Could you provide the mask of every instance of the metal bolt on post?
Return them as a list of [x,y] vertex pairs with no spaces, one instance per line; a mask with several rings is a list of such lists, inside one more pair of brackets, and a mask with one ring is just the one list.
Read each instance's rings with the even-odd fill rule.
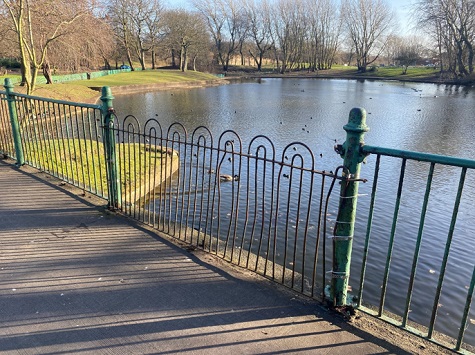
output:
[[364,143],[364,135],[369,129],[366,125],[366,111],[361,108],[354,108],[350,111],[349,118],[349,122],[343,127],[347,134],[346,141],[342,146],[338,147],[338,151],[344,160],[344,170],[343,177],[347,179],[341,181],[341,185],[339,207],[333,239],[333,264],[331,286],[331,294],[333,298],[333,304],[335,307],[347,305],[347,292],[350,269],[354,230],[359,182],[360,167],[366,155],[361,152],[361,148]]
[[6,90],[7,99],[10,118],[12,128],[12,132],[15,150],[16,158],[16,165],[21,166],[25,164],[25,160],[24,157],[19,124],[18,119],[15,99],[13,95],[13,90],[14,86],[9,78],[6,78],[4,82],[4,86]]

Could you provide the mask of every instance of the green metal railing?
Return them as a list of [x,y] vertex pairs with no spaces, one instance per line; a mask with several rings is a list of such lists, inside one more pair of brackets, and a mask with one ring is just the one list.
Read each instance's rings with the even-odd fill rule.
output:
[[[475,267],[468,282],[469,286],[464,288],[460,285],[460,293],[465,293],[465,304],[451,304],[451,312],[461,314],[459,329],[455,343],[435,333],[435,329],[438,312],[441,306],[440,301],[443,290],[443,286],[447,276],[447,269],[449,258],[457,258],[452,247],[464,189],[471,188],[466,186],[466,175],[475,173],[475,161],[473,160],[385,148],[363,145],[360,152],[365,155],[371,154],[376,156],[372,189],[364,245],[363,258],[360,275],[357,307],[366,312],[437,343],[456,351],[462,351],[462,344],[470,310],[475,281]],[[438,168],[452,169],[451,174],[456,175],[458,170],[458,180],[452,189],[447,189],[447,194],[455,194],[451,215],[450,223],[447,227],[447,235],[442,255],[433,255],[431,262],[441,262],[435,290],[428,286],[423,291],[426,301],[432,304],[430,316],[427,324],[416,324],[409,321],[414,290],[417,277],[417,271],[427,273],[427,270],[421,270],[420,261],[420,255],[423,242],[430,243],[430,236],[424,234],[427,223],[428,208],[430,201],[434,196],[433,188],[435,173]],[[405,296],[404,306],[400,308],[402,312],[386,311],[385,307],[388,302],[387,292],[390,278],[390,271],[393,264],[394,248],[397,237],[397,232],[404,186],[408,175],[408,165],[422,162],[428,164],[418,164],[418,168],[426,169],[427,179],[418,176],[417,183],[426,185],[421,208],[417,231],[414,240],[414,248],[405,261],[411,265],[409,274],[405,284],[406,290],[400,289],[399,293]],[[372,248],[371,237],[376,235],[372,230],[378,194],[377,190],[380,179],[381,165],[383,160],[388,157],[399,159],[400,163],[399,177],[392,176],[391,180],[398,186],[386,254],[386,259],[379,296],[379,302],[375,305],[368,305],[364,303],[364,286],[366,280],[371,279],[372,275],[367,274],[368,257]],[[412,214],[417,212],[416,206],[406,206]],[[444,227],[443,222],[438,220],[438,228]],[[465,239],[467,246],[474,242],[469,239]],[[437,270],[430,270],[431,274],[436,274]]]
[[[164,133],[158,121],[148,120],[142,128],[135,118],[127,117],[120,123],[116,122],[110,88],[103,88],[100,105],[90,105],[42,98],[14,93],[7,78],[4,91],[0,91],[0,153],[15,159],[18,165],[28,164],[107,200],[108,206],[166,233],[268,277],[310,297],[325,299],[323,289],[330,283],[330,299],[334,306],[352,306],[455,351],[464,352],[464,332],[469,321],[472,296],[475,285],[475,264],[470,264],[463,301],[451,306],[460,314],[459,331],[450,339],[436,331],[440,301],[444,294],[443,286],[453,275],[449,268],[460,249],[454,249],[454,239],[460,239],[456,223],[461,212],[467,212],[467,203],[463,198],[469,176],[473,178],[475,161],[471,160],[364,145],[366,111],[353,108],[346,126],[347,140],[335,150],[343,157],[343,164],[335,171],[344,171],[341,175],[316,170],[314,154],[302,143],[292,143],[285,148],[279,158],[271,141],[265,136],[253,137],[246,152],[239,136],[229,130],[223,133],[216,144],[210,132],[203,126],[188,134],[183,126],[175,123]],[[448,188],[443,192],[455,195],[445,242],[433,247],[439,256],[438,277],[432,293],[420,288],[421,264],[428,261],[420,257],[430,239],[426,234],[437,178],[448,176],[445,169],[456,169],[457,182],[441,183]],[[411,215],[419,215],[407,238],[413,249],[401,252],[398,248],[400,237],[398,228],[404,208]],[[333,233],[326,225],[327,208],[331,201],[331,191],[336,181],[341,182],[337,215]],[[405,199],[405,184],[426,185],[420,206]],[[417,302],[431,305],[427,322],[412,320],[411,307]],[[379,226],[378,213],[388,214],[387,205],[379,202],[395,197],[389,225]],[[333,258],[331,271],[326,269],[325,238],[332,233]],[[349,301],[350,272],[359,285],[354,296],[355,304]],[[384,165],[387,158],[399,162],[400,170],[388,172]],[[393,270],[402,263],[409,266],[397,275],[404,280],[395,282]],[[356,203],[366,185],[370,198]],[[377,191],[383,180],[386,186],[394,184],[395,190]],[[371,183],[361,185],[360,169]],[[373,178],[369,179],[369,165],[374,167]],[[361,170],[365,157],[369,163]],[[399,298],[393,297],[395,287]]]
[[[13,92],[13,85],[9,79],[5,79],[5,92],[0,92],[0,96],[2,100],[1,107],[0,128],[2,132],[0,140],[0,152],[15,159],[18,166],[27,164],[46,172],[88,192],[107,198],[108,194],[106,172],[104,161],[102,135],[102,122],[107,113],[102,111],[103,107],[99,105],[84,104],[44,98],[21,94]],[[7,116],[11,122],[7,124]]]

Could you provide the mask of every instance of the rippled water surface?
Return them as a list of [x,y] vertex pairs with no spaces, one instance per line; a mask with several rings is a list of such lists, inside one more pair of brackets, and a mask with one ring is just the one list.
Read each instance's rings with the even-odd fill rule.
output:
[[[190,131],[201,125],[208,127],[216,137],[225,130],[235,130],[246,143],[253,137],[260,134],[268,136],[280,151],[289,143],[297,141],[307,144],[317,157],[317,169],[332,170],[342,162],[333,150],[334,143],[343,143],[345,137],[344,127],[352,107],[364,107],[367,111],[367,125],[371,128],[365,137],[366,144],[393,148],[475,159],[475,88],[429,84],[372,81],[305,79],[262,79],[208,88],[142,93],[124,96],[117,95],[114,106],[119,116],[134,115],[142,122],[155,117],[166,129],[171,123],[180,122]],[[454,204],[460,169],[436,166],[411,304],[410,319],[426,325],[431,316],[433,299],[427,294],[433,294],[436,287]],[[472,170],[468,172],[442,293],[438,308],[437,329],[454,336],[458,334],[462,310],[474,266],[475,240],[473,230],[468,226],[474,223],[475,178]],[[409,161],[407,169],[394,245],[387,294],[386,309],[400,314],[404,307],[428,171],[428,164]],[[401,164],[400,159],[389,158],[382,162],[365,285],[364,301],[377,306],[384,272]],[[355,235],[352,273],[353,289],[357,290],[368,211],[369,198],[359,198],[359,210]],[[475,346],[475,313],[471,311],[465,340]],[[371,181],[373,176],[374,158],[369,157],[360,174]],[[371,192],[371,183],[361,185],[360,192],[365,195]]]

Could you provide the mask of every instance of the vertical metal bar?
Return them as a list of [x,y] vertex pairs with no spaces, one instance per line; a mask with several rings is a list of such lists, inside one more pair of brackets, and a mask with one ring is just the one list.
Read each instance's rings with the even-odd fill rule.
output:
[[[282,273],[281,284],[285,284],[286,265],[287,259],[287,249],[289,237],[289,212],[291,209],[291,193],[294,170],[293,163],[290,168],[288,188],[286,200],[286,209],[284,232],[285,230],[284,237],[284,243],[283,247],[284,249],[282,265]],[[276,248],[277,241],[275,245]]]
[[[295,226],[295,231],[294,235],[292,259],[291,288],[294,288],[295,273],[296,261],[298,242],[298,233],[300,225],[300,219],[302,199],[302,192],[301,188],[302,184],[303,172],[300,168],[299,171],[299,184],[298,191],[297,206]],[[291,189],[289,189],[289,203],[290,201],[290,197]],[[303,162],[301,159],[301,169],[303,166]]]
[[36,120],[41,128],[42,137],[41,141],[43,145],[43,149],[44,163],[45,169],[48,173],[52,174],[53,170],[51,157],[52,155],[51,143],[48,138],[48,123],[40,119],[37,108],[39,104],[39,100],[35,100],[33,105],[31,115],[32,113],[32,119]]
[[[219,202],[220,201],[216,202],[216,189],[219,193],[220,186],[220,182],[219,175],[221,164],[220,159],[220,155],[221,151],[218,144],[218,148],[212,147],[211,155],[215,149],[216,150],[215,169],[214,180],[212,184],[211,173],[209,178],[210,187],[213,186],[212,195],[211,192],[211,187],[208,194],[208,201],[211,201],[211,209],[209,208],[207,209],[205,230],[209,230],[206,228],[209,226],[210,243],[209,244],[209,251],[212,252],[213,243],[213,239],[216,239],[216,249],[215,254],[217,255],[219,248],[219,238],[215,238],[213,235],[214,229],[213,230],[214,223],[214,219],[217,218],[217,231],[216,235],[219,235],[219,226],[220,228],[219,219],[219,215],[220,211],[219,206]],[[215,206],[217,202],[218,204],[217,211],[218,215],[216,216],[214,215],[215,211]],[[212,154],[211,156],[211,162],[213,161]],[[209,219],[212,222],[208,223]],[[218,198],[219,201],[219,195]]]
[[[268,223],[267,239],[266,252],[265,264],[263,273],[266,277],[267,267],[269,259],[269,256],[271,249],[272,225],[273,221],[276,222],[277,216],[278,204],[275,203],[275,196],[278,190],[275,189],[276,183],[276,170],[275,151],[274,146],[272,152],[271,173],[270,171],[271,179],[270,186],[271,192],[270,201],[270,208],[271,210],[269,214]],[[277,182],[277,186],[281,185],[280,184],[280,177],[278,177]],[[261,212],[264,213],[264,208]],[[263,188],[265,189],[265,184]]]
[[[182,184],[177,185],[178,194],[177,197],[177,208],[180,212],[180,216],[178,221],[178,213],[176,216],[175,225],[179,226],[178,235],[179,239],[184,238],[186,241],[186,235],[182,237],[183,230],[183,226],[187,227],[184,223],[185,202],[186,188],[186,182],[189,181],[191,182],[193,168],[192,163],[193,157],[187,158],[189,152],[188,151],[187,136],[185,133],[183,141],[180,136],[179,145],[179,150],[178,150],[180,157],[183,155],[184,162],[189,161],[190,163],[188,166],[185,162],[183,165],[183,170],[179,172],[184,174],[181,183]],[[173,155],[170,158],[170,174],[172,174],[172,170],[171,167],[173,163]],[[190,191],[188,189],[188,197]],[[179,199],[180,195],[181,197],[180,201]],[[186,228],[185,231],[186,234]]]
[[25,161],[23,153],[21,138],[20,128],[17,115],[16,104],[15,99],[13,95],[13,89],[14,87],[9,77],[4,80],[4,86],[6,90],[6,95],[10,116],[10,118],[14,143],[16,156],[16,165],[20,166],[24,165]]
[[[245,245],[245,239],[249,222],[250,200],[251,200],[250,193],[250,188],[251,184],[250,180],[251,168],[251,157],[248,155],[246,158],[247,163],[246,166],[247,175],[246,192],[245,191],[246,196],[245,200],[246,202],[244,210],[246,211],[244,213],[245,217],[243,223],[243,229],[239,251],[237,265],[241,265],[241,258]],[[252,251],[253,237],[258,213],[257,206],[258,204],[257,199],[258,193],[257,191],[258,187],[258,183],[256,178],[258,161],[257,157],[254,158],[256,167],[254,171],[254,202],[253,219],[250,236],[249,243],[249,248],[247,254],[246,268],[248,268],[250,255]],[[256,268],[257,266],[257,262],[260,255],[256,255]],[[265,181],[265,171],[263,178]]]
[[[83,169],[85,165],[86,170],[85,178],[84,183],[84,188],[91,192],[92,192],[92,183],[91,176],[94,177],[94,170],[91,164],[92,158],[94,154],[92,153],[92,149],[90,150],[88,149],[89,145],[89,141],[86,134],[86,124],[87,110],[83,108],[75,107],[76,113],[79,109],[80,116],[82,133],[82,137],[84,145],[84,150],[83,154],[85,163],[83,161]],[[78,133],[78,139],[81,139],[81,135]],[[84,114],[86,110],[86,115]],[[87,179],[87,184],[85,183]]]
[[[325,175],[322,175],[319,208],[318,216],[318,221],[316,235],[316,240],[314,258],[312,273],[311,297],[314,297],[315,288],[316,284],[317,273],[318,259],[318,255],[321,236],[321,228],[322,214],[324,219],[325,217],[323,210],[324,193],[325,183]],[[325,274],[325,270],[322,270],[322,273]],[[322,288],[326,287],[322,283]]]
[[137,208],[136,203],[138,199],[137,196],[137,160],[140,164],[139,158],[140,160],[139,155],[137,151],[137,146],[140,146],[140,135],[137,144],[137,135],[136,128],[137,127],[133,126],[132,140],[132,144],[130,146],[132,150],[132,155],[129,155],[129,159],[130,167],[129,171],[130,175],[130,180],[133,181],[133,187],[131,193],[133,190],[133,196],[130,201],[133,209],[133,219],[139,219],[140,209],[138,211]]
[[368,259],[369,246],[372,224],[374,209],[375,200],[376,196],[379,173],[380,161],[381,155],[378,154],[376,162],[372,189],[370,205],[367,226],[365,241],[360,279],[359,292],[358,296],[357,307],[360,307],[362,304],[362,296],[363,292],[366,269],[367,257]]
[[[56,119],[60,122],[60,126],[62,147],[64,154],[69,157],[69,161],[65,161],[64,166],[65,174],[63,178],[68,182],[72,182],[72,175],[73,177],[72,168],[73,170],[71,159],[70,145],[68,141],[68,131],[69,133],[68,124],[68,120],[64,118],[64,125],[61,116],[61,112],[59,104],[53,104],[52,111],[54,114]],[[56,111],[55,109],[56,106]]]
[[[146,131],[146,126],[144,126],[145,144],[144,150],[146,151],[148,149],[149,154],[148,157],[147,169],[148,182],[148,186],[147,190],[148,200],[149,201],[153,201],[152,195],[155,189],[155,181],[156,175],[152,171],[157,159],[158,151],[156,147],[152,146],[151,137],[151,130]],[[149,202],[144,198],[144,204],[147,202],[148,206],[146,210],[147,216],[145,223],[149,225],[151,224],[151,211],[152,209]]]
[[[302,274],[301,281],[301,293],[304,293],[304,287],[306,279],[305,278],[305,269],[306,263],[307,245],[309,225],[310,217],[312,212],[312,208],[311,210],[314,182],[314,171],[313,173],[314,167],[312,163],[312,170],[309,185],[310,183],[310,188],[308,194],[307,208],[305,222],[304,233],[303,244],[302,257],[301,276]],[[303,170],[302,172],[302,177],[300,186],[300,190],[303,185]],[[313,289],[311,292],[313,293]],[[313,163],[313,158],[312,161]]]
[[331,288],[334,306],[341,306],[346,304],[348,284],[350,271],[351,258],[356,210],[359,182],[354,180],[359,179],[361,164],[365,157],[360,150],[364,142],[364,133],[369,130],[365,123],[366,119],[366,110],[359,108],[355,108],[350,111],[348,124],[343,127],[347,134],[346,142],[342,146],[344,153],[342,156],[344,160],[345,173],[348,180],[341,183],[340,201],[334,233],[333,246],[334,250]]
[[412,294],[416,271],[422,239],[423,231],[427,209],[431,188],[432,181],[434,172],[435,163],[431,163],[427,181],[425,194],[422,208],[421,215],[415,249],[409,284],[406,301],[405,309],[403,317],[402,326],[404,328],[406,327],[407,323]]
[[[198,145],[194,143],[194,134],[191,134],[191,143],[185,142],[185,149],[190,150],[189,169],[189,177],[186,192],[187,197],[186,202],[186,208],[184,208],[186,212],[184,215],[184,221],[182,213],[182,220],[181,222],[184,227],[184,240],[187,241],[189,232],[190,230],[190,244],[194,244],[193,240],[195,235],[194,228],[194,221],[191,221],[191,227],[189,227],[190,215],[194,215],[196,211],[197,189],[199,178],[198,178],[200,170],[201,152]],[[196,165],[197,166],[193,167],[194,158],[196,158]],[[196,245],[198,245],[199,235],[199,230],[198,232],[197,241]],[[201,174],[203,174],[203,169],[201,169]],[[202,160],[206,159],[203,155]],[[194,153],[195,149],[196,146],[196,153]],[[192,199],[192,193],[193,195],[193,202]]]
[[458,352],[461,348],[462,343],[464,335],[466,328],[467,321],[470,310],[473,294],[473,293],[475,286],[475,266],[472,275],[471,282],[469,288],[465,305],[462,319],[455,349]]
[[384,308],[385,299],[391,261],[395,234],[398,217],[401,197],[402,193],[405,172],[406,164],[406,159],[403,159],[400,173],[399,184],[398,188],[395,208],[393,218],[393,220],[389,242],[386,262],[380,301],[378,316],[382,316]]
[[72,114],[71,113],[70,106],[62,105],[63,111],[64,116],[69,118],[70,123],[70,129],[68,137],[68,144],[73,153],[71,156],[72,176],[72,180],[74,185],[79,186],[79,178],[80,174],[79,167],[79,156],[77,148],[74,139],[78,133],[75,129],[75,122]]
[[[25,162],[29,160],[34,166],[33,157],[37,158],[37,150],[33,150],[33,145],[37,143],[37,139],[35,134],[32,134],[32,129],[33,123],[26,119],[22,119],[22,131],[21,133],[23,138],[21,143],[24,156]],[[27,111],[25,101],[24,99],[18,99],[19,105],[16,105],[16,109],[17,115],[20,115],[22,117],[27,117]],[[13,129],[12,131],[11,121],[7,123],[9,123],[12,134],[11,142],[12,146],[14,150]],[[16,153],[12,153],[12,155]]]
[[[462,168],[461,175],[459,181],[458,189],[457,193],[450,226],[445,248],[444,254],[440,270],[439,276],[438,283],[435,295],[430,323],[428,331],[428,338],[431,339],[433,334],[435,321],[436,319],[439,301],[443,283],[447,264],[452,241],[459,208],[466,176],[467,168]],[[472,276],[472,278],[472,284],[474,281]],[[471,295],[471,291],[469,294]],[[472,289],[473,292],[473,286]]]

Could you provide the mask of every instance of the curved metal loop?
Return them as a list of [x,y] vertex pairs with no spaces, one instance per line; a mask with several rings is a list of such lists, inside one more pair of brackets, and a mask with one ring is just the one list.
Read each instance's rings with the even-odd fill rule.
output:
[[[315,159],[314,155],[312,151],[306,144],[299,142],[292,142],[286,146],[283,150],[281,159],[283,165],[287,165],[291,167],[298,167],[304,169],[315,170]],[[296,165],[295,163],[300,161],[300,165]]]
[[[276,149],[274,143],[266,136],[262,135],[258,135],[253,138],[250,142],[248,148],[248,153],[247,151],[248,156],[252,156],[253,154],[258,158],[262,152],[263,154],[263,159],[266,161],[274,162],[276,157]],[[270,156],[266,153],[268,153],[269,147],[271,152]],[[254,148],[255,144],[258,146]]]
[[144,127],[143,131],[144,135],[145,135],[149,134],[150,138],[158,139],[162,139],[163,135],[163,130],[161,125],[158,120],[157,120],[153,118],[146,121]]
[[[191,135],[191,143],[194,145],[202,146],[206,147],[213,148],[213,140],[214,142],[213,136],[211,132],[207,127],[203,126],[199,126],[195,129],[194,129]],[[201,144],[203,141],[205,144]]]
[[179,143],[177,142],[186,143],[187,141],[187,137],[188,137],[186,128],[183,124],[176,122],[169,126],[166,136],[167,140],[171,140],[174,142]]
[[[122,129],[129,131],[131,127],[133,130],[133,133],[139,132],[140,132],[140,123],[138,119],[135,116],[131,115],[127,115],[122,121]],[[132,133],[132,132],[128,132],[131,133]]]

